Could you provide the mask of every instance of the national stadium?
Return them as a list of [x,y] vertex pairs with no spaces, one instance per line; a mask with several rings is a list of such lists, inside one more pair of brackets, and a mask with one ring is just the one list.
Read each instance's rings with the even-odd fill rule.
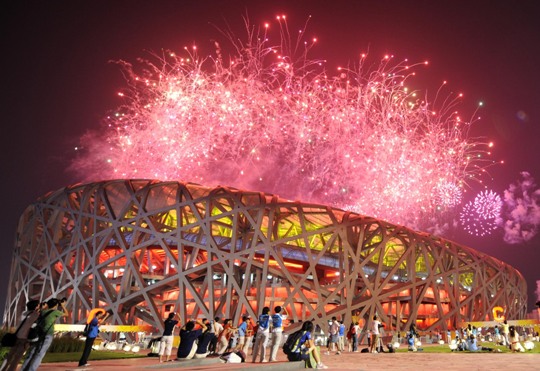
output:
[[82,324],[91,310],[98,307],[112,311],[112,325],[146,325],[162,331],[162,320],[172,311],[178,312],[183,320],[194,318],[231,318],[236,323],[245,313],[256,319],[264,306],[283,306],[290,324],[312,319],[324,330],[332,315],[348,324],[357,319],[364,328],[375,313],[388,330],[405,331],[413,322],[423,331],[442,331],[455,329],[467,321],[493,321],[496,308],[503,308],[506,318],[525,318],[527,297],[525,280],[518,271],[506,263],[457,243],[371,217],[323,205],[286,200],[275,195],[220,186],[210,187],[185,182],[133,179],[106,181],[69,186],[43,196],[25,210],[18,223],[4,318],[4,324],[15,327],[27,300],[67,296],[68,324]]

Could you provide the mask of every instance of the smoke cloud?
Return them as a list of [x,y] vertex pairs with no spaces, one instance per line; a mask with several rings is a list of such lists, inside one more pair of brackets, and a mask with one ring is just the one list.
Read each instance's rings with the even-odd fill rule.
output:
[[509,244],[519,244],[524,243],[532,239],[539,232],[540,218],[540,190],[537,186],[533,177],[527,172],[521,172],[521,179],[510,185],[508,189],[504,191],[504,222],[503,226],[504,230],[504,241]]

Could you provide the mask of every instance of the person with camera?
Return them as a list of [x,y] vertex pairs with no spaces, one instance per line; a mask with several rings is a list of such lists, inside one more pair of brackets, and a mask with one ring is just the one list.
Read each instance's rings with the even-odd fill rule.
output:
[[[183,326],[180,331],[180,344],[177,351],[177,357],[179,360],[184,359],[192,359],[195,354],[197,349],[197,345],[196,341],[202,334],[206,329],[206,325],[201,321],[194,319],[192,319]],[[196,325],[200,326],[199,328],[195,329]]]
[[180,320],[179,314],[172,312],[174,313],[169,313],[168,318],[164,322],[164,331],[161,339],[159,351],[159,362],[162,363],[163,361],[163,357],[165,354],[165,361],[168,362],[170,361],[170,356],[172,351],[174,336],[173,334],[175,326],[177,326]]
[[380,336],[380,324],[382,323],[378,320],[378,316],[374,314],[373,319],[371,326],[372,335],[370,347],[370,353],[378,353],[379,342]]
[[88,318],[87,322],[88,326],[88,329],[85,342],[85,346],[78,365],[80,367],[86,367],[90,365],[87,362],[92,349],[93,344],[99,333],[99,326],[109,317],[109,313],[102,309],[94,315]]
[[38,307],[40,303],[38,300],[32,300],[26,303],[27,310],[22,314],[22,321],[15,333],[16,338],[15,343],[11,348],[0,370],[3,371],[16,371],[17,368],[29,344],[27,340],[29,331],[31,327],[38,317],[39,313]]
[[54,333],[54,325],[57,319],[69,315],[65,306],[66,299],[64,298],[60,300],[55,298],[47,300],[47,309],[42,310],[36,322],[39,335],[39,337],[37,341],[33,343],[23,364],[21,370],[24,371],[33,371],[37,370],[41,363],[41,362],[52,342]]

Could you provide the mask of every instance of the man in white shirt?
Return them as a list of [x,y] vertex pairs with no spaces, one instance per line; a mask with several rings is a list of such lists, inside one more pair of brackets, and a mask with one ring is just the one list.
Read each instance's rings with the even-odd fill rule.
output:
[[372,337],[370,351],[372,353],[377,353],[377,350],[376,350],[379,345],[379,341],[380,335],[379,328],[380,322],[378,319],[377,315],[373,315],[373,320],[371,326]]
[[223,330],[223,325],[218,321],[220,321],[220,317],[215,317],[215,318],[212,325],[210,329],[210,331],[214,333],[215,335],[210,344],[208,350],[211,354],[216,352],[218,336]]

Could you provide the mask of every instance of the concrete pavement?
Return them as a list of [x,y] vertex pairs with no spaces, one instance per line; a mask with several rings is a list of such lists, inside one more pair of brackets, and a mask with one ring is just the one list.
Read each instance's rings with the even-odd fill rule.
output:
[[[540,370],[540,354],[536,353],[471,353],[467,352],[447,353],[428,353],[420,352],[371,354],[367,353],[353,353],[345,352],[340,355],[323,355],[323,362],[332,370],[412,370],[484,370],[488,371],[499,370]],[[113,371],[134,370],[168,370],[172,369],[187,370],[220,370],[225,368],[229,370],[251,370],[266,371],[297,370],[303,368],[303,362],[291,363],[286,361],[285,355],[281,353],[277,362],[269,363],[255,363],[227,364],[223,363],[217,358],[209,358],[200,360],[174,361],[166,363],[160,363],[156,357],[130,359],[95,361],[90,360],[91,366],[84,368],[77,368],[75,363],[55,363],[43,364],[39,369],[44,371],[87,370]]]

